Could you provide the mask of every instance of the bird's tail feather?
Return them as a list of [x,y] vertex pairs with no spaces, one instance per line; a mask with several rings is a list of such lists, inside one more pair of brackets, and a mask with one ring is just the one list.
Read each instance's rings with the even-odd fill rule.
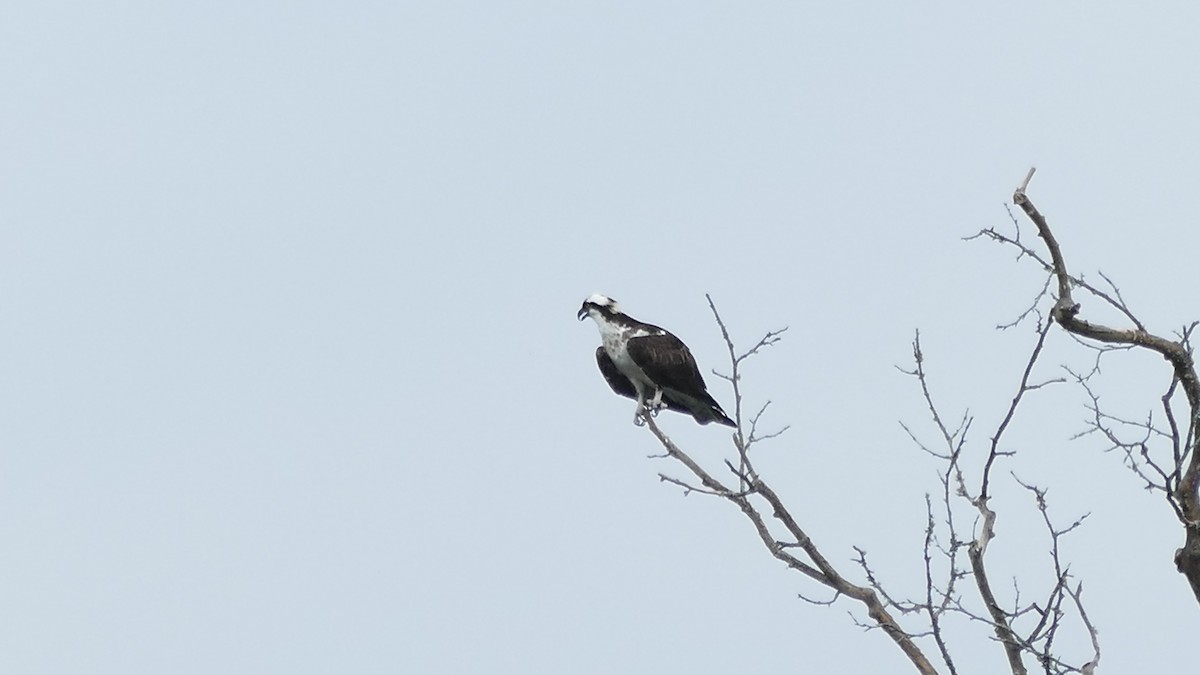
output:
[[726,415],[722,409],[716,405],[712,405],[711,407],[697,412],[693,414],[694,419],[702,425],[706,425],[712,422],[716,422],[725,426],[736,428],[736,423]]

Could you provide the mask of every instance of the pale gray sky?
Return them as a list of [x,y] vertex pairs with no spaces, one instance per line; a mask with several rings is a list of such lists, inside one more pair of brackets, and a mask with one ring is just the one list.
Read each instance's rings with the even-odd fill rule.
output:
[[[723,346],[703,300],[711,292],[741,343],[788,324],[787,340],[746,370],[749,404],[772,400],[770,421],[793,426],[758,461],[833,560],[846,564],[861,545],[896,591],[918,593],[925,491],[936,489],[935,464],[907,441],[897,421],[931,434],[916,388],[892,367],[908,365],[913,329],[921,328],[935,389],[949,412],[977,414],[976,452],[1002,415],[1033,334],[991,330],[1020,312],[1041,283],[1037,271],[998,247],[959,238],[1008,221],[1003,205],[1030,165],[1040,167],[1030,192],[1056,227],[1074,271],[1107,271],[1150,325],[1165,333],[1200,316],[1194,291],[1195,187],[1200,177],[1196,3],[1016,2],[979,8],[942,3],[252,2],[229,3],[15,3],[0,22],[0,435],[0,671],[8,673],[460,673],[905,672],[909,666],[884,636],[859,631],[844,612],[797,601],[814,587],[770,558],[731,507],[660,484],[653,437],[630,424],[632,402],[612,396],[594,369],[595,326],[574,320],[580,301],[597,290],[686,339],[705,368],[722,368]],[[1169,511],[1094,441],[1067,442],[1085,418],[1078,390],[1045,391],[1011,432],[1017,455],[1004,469],[993,575],[1047,583],[1038,517],[1006,471],[1051,488],[1052,510],[1065,523],[1089,510],[1094,516],[1066,545],[1103,638],[1105,672],[1159,672],[1190,659],[1197,605],[1170,560],[1182,537]],[[1136,418],[1164,385],[1161,360],[1140,356],[1106,371],[1106,398]],[[729,449],[727,432],[672,415],[659,419],[697,458],[716,463]],[[956,656],[973,673],[1003,673],[1003,653],[974,626],[955,632]],[[1053,335],[1042,374],[1087,359],[1065,335]],[[712,381],[715,398],[732,406],[728,386]]]

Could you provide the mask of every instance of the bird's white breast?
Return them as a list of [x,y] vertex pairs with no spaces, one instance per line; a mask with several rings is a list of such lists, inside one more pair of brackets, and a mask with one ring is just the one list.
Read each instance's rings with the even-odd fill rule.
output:
[[598,325],[602,339],[602,345],[616,367],[637,386],[646,385],[653,388],[654,384],[637,365],[630,356],[627,348],[628,340],[632,338],[651,335],[655,333],[623,326],[603,320],[597,320]]

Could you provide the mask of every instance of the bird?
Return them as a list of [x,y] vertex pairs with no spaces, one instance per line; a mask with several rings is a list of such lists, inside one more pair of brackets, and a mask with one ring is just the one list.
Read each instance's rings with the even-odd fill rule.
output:
[[602,342],[595,355],[599,369],[612,390],[619,395],[638,400],[633,424],[643,426],[647,415],[655,415],[662,408],[690,415],[702,426],[714,422],[730,427],[737,426],[709,393],[695,359],[686,345],[676,336],[663,328],[636,320],[623,312],[615,300],[597,292],[582,303],[577,315],[580,321],[590,317],[598,326]]

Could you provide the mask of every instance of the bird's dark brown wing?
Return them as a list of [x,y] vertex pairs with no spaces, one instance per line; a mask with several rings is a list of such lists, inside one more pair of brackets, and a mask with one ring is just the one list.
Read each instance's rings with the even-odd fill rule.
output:
[[[602,346],[597,348],[595,355],[599,369],[612,390],[619,395],[637,400],[637,391],[633,384],[625,375],[621,373]],[[668,397],[664,397],[662,401],[669,410],[687,414],[691,414],[690,410],[678,402]],[[652,391],[647,398],[652,397]]]
[[694,358],[686,346],[676,337],[669,333],[665,334],[632,338],[628,341],[627,349],[632,360],[653,381],[661,386],[687,393],[707,391],[705,383]]
[[595,353],[598,366],[603,376],[613,391],[619,395],[636,399],[637,395],[636,389],[630,380],[622,374],[608,355],[603,346],[597,348]]
[[702,375],[693,356],[685,345],[675,335],[665,332],[661,335],[632,338],[627,342],[627,349],[633,361],[652,381],[668,390],[662,398],[672,410],[687,411],[702,425],[714,421],[732,427],[736,425],[707,391]]

